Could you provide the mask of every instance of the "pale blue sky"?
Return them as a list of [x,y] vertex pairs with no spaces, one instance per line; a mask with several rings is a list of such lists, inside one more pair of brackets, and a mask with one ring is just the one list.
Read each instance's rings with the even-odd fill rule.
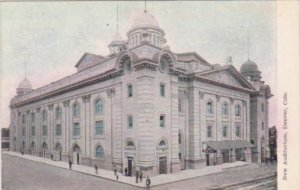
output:
[[[145,2],[139,1],[132,2],[49,2],[1,3],[1,45],[2,49],[1,62],[1,94],[0,99],[1,127],[9,127],[9,101],[14,95],[19,82],[24,79],[24,62],[27,62],[27,77],[35,89],[76,72],[74,66],[84,53],[88,52],[103,55],[108,55],[108,46],[116,31],[116,7],[119,3],[119,29],[122,36],[126,40],[126,33],[135,14],[143,11]],[[270,100],[270,125],[274,125],[276,121],[276,17],[276,2],[270,1],[258,2],[254,1],[246,2],[239,1],[203,2],[185,2],[181,1],[155,2],[149,1],[147,5],[147,10],[156,17],[161,27],[165,31],[167,42],[173,52],[177,53],[195,51],[210,63],[224,64],[228,56],[233,56],[233,65],[239,70],[241,64],[247,60],[247,27],[250,34],[250,59],[256,62],[262,73],[263,80],[271,86],[272,92],[275,96]]]

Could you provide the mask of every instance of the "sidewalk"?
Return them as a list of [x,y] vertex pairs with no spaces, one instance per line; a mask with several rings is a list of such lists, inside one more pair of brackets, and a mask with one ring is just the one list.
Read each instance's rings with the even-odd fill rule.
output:
[[[225,163],[220,165],[212,166],[208,166],[204,168],[200,169],[195,169],[183,170],[179,172],[171,174],[162,174],[157,176],[151,177],[151,186],[154,186],[166,184],[174,182],[193,178],[213,174],[218,173],[223,171],[229,168],[250,164],[245,162],[235,162],[233,163]],[[114,175],[113,171],[98,169],[98,174],[95,174],[95,168],[81,165],[72,164],[72,171],[74,171],[110,180],[138,187],[145,187],[145,178],[142,183],[135,184],[135,177],[130,177],[124,176],[118,172],[119,180],[117,181]],[[63,168],[69,170],[69,166],[67,162],[58,161],[54,161],[46,158],[38,157],[25,154],[23,155],[17,152],[7,152],[7,151],[2,153],[4,154],[21,158],[38,162],[57,167]]]

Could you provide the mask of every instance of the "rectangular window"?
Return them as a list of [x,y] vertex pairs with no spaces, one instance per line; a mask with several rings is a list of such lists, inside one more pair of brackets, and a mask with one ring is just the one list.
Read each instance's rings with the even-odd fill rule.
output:
[[25,127],[23,127],[22,130],[22,136],[25,136]]
[[74,123],[73,126],[73,136],[77,137],[80,136],[80,127],[79,123]]
[[184,111],[182,109],[182,100],[180,99],[178,99],[178,111],[180,112]]
[[162,115],[160,117],[160,127],[165,127],[165,117],[166,116]]
[[165,95],[165,85],[164,84],[160,84],[160,96],[164,97]]
[[132,97],[133,95],[133,88],[131,84],[129,85],[128,86],[128,97]]
[[225,124],[223,127],[223,137],[227,137],[227,126]]
[[261,125],[262,130],[264,130],[264,122],[262,122]]
[[44,125],[43,128],[42,132],[43,130],[43,136],[47,136],[47,126]]
[[104,125],[103,121],[96,121],[95,126],[95,134],[98,135],[103,135],[104,131]]
[[62,132],[61,124],[57,124],[56,127],[56,136],[61,136]]
[[212,137],[212,126],[207,126],[207,137]]
[[32,136],[35,136],[35,126],[32,126],[31,133]]
[[236,126],[236,137],[240,137],[241,134],[240,133],[241,127],[240,126]]
[[130,116],[128,116],[128,128],[133,128],[133,118],[130,114]]

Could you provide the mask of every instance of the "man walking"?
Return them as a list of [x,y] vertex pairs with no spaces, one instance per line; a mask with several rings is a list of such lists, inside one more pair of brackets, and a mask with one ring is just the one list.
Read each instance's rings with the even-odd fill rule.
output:
[[72,170],[72,161],[73,160],[69,159],[69,169]]
[[126,166],[125,168],[125,176],[127,176],[127,175],[128,170]]
[[143,180],[143,173],[144,172],[140,171],[140,177],[139,175],[140,179],[140,182],[144,181]]
[[146,190],[150,190],[151,180],[150,181],[149,176],[147,176],[146,183]]
[[136,183],[138,183],[139,175],[139,171],[136,171]]
[[95,167],[95,173],[98,174],[98,168],[96,164]]
[[117,169],[115,165],[114,166],[114,174],[116,177],[117,173]]

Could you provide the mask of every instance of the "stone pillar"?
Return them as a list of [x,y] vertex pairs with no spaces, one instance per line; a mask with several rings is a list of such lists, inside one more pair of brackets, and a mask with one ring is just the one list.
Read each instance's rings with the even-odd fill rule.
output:
[[200,124],[199,128],[200,142],[199,147],[200,145],[200,157],[201,161],[205,162],[206,160],[206,155],[205,151],[206,151],[203,146],[206,141],[207,137],[206,130],[206,119],[205,121],[206,116],[206,112],[205,108],[204,97],[205,93],[203,92],[199,92],[199,119]]
[[242,119],[243,117],[242,122],[242,140],[247,140],[247,114],[248,116],[247,107],[247,103],[244,99],[242,102]]
[[26,149],[25,147],[26,151],[24,151],[28,154],[29,153],[30,141],[30,110],[26,110],[26,115],[25,119],[26,117],[26,123],[25,121],[26,128],[25,126],[26,130],[26,139],[25,144],[26,142]]
[[234,99],[232,98],[230,98],[230,112],[229,114],[230,118],[229,122],[230,140],[235,140],[235,112]]
[[218,141],[222,140],[222,127],[223,129],[222,122],[222,105],[220,101],[221,96],[217,95],[216,96],[216,110],[215,114],[216,122],[216,141]]
[[65,126],[64,124],[65,128],[64,126],[65,141],[64,148],[63,148],[65,153],[64,154],[65,160],[68,160],[68,156],[70,152],[69,148],[70,146],[70,100],[65,100],[63,103],[64,108],[63,115],[65,119],[64,118]]
[[36,151],[39,152],[41,151],[41,140],[42,132],[41,134],[42,129],[41,122],[42,124],[41,119],[42,119],[41,114],[41,108],[37,108],[36,111]]
[[200,122],[199,113],[200,107],[199,92],[192,86],[189,90],[189,144],[190,148],[189,153],[189,165],[191,169],[196,168],[197,163],[200,162],[200,135],[199,137],[200,131]]
[[178,97],[179,99],[178,92],[179,94],[178,85],[178,78],[176,77],[177,78],[172,77],[171,85],[170,89],[171,87],[171,171],[172,173],[180,171],[180,166],[178,140],[179,126],[178,121],[179,123],[178,112]]
[[49,150],[52,154],[54,143],[54,124],[53,109],[54,105],[53,104],[49,104],[51,105],[48,105],[49,115],[48,113],[49,133],[48,135],[50,136],[49,149]]

